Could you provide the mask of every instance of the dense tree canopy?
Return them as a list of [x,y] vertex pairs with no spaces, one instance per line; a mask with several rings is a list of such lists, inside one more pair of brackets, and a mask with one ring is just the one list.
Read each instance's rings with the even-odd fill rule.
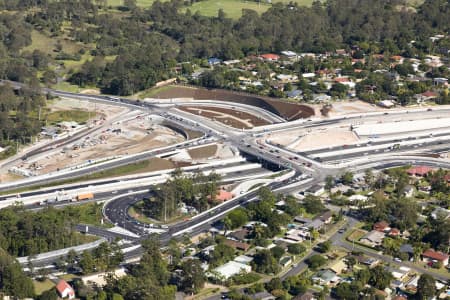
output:
[[22,268],[16,260],[5,252],[4,250],[0,248],[0,294],[6,295],[13,296],[20,298],[32,297],[34,294],[34,290],[32,282],[30,278],[29,278],[23,273]]
[[[361,49],[353,55],[360,58],[365,53],[381,53],[401,54],[411,57],[418,53],[428,53],[432,46],[429,37],[436,33],[448,32],[450,21],[448,0],[428,0],[416,11],[402,8],[404,4],[402,0],[330,0],[325,3],[317,1],[310,7],[277,3],[260,16],[254,10],[244,9],[241,17],[237,20],[229,19],[222,10],[216,17],[208,17],[183,9],[185,4],[181,0],[156,1],[147,9],[138,8],[132,0],[119,7],[124,13],[122,17],[103,9],[105,1],[84,0],[72,1],[46,1],[0,1],[0,9],[22,12],[18,14],[8,12],[0,14],[0,77],[27,82],[36,81],[36,70],[44,71],[51,62],[41,51],[19,51],[30,45],[32,28],[55,37],[58,41],[55,46],[56,60],[72,59],[80,61],[82,53],[68,54],[62,41],[65,33],[62,27],[70,24],[69,38],[85,45],[96,45],[89,53],[95,57],[88,61],[78,70],[71,75],[69,80],[81,86],[96,85],[105,92],[126,95],[154,85],[158,81],[174,76],[173,68],[176,62],[184,62],[215,57],[226,59],[237,59],[252,54],[263,52],[278,52],[285,50],[323,52],[357,45]],[[204,78],[209,86],[220,85],[221,77],[212,73]],[[345,88],[337,84],[332,91],[337,95],[345,93]],[[407,72],[408,66],[400,66],[398,72]],[[305,64],[304,71],[313,71]],[[411,40],[417,41],[413,46],[409,44]]]

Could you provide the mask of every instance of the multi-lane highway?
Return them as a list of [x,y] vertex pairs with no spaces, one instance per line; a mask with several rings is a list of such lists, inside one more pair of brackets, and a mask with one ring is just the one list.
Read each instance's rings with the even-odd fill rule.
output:
[[[125,106],[132,109],[150,111],[177,125],[200,131],[214,140],[224,140],[238,149],[243,153],[262,163],[268,163],[296,171],[289,180],[275,181],[267,185],[273,190],[284,193],[297,192],[321,183],[327,175],[335,176],[349,168],[356,172],[369,168],[383,168],[405,164],[420,164],[450,168],[450,163],[434,158],[427,158],[422,155],[450,150],[450,140],[446,132],[438,133],[431,136],[427,133],[420,132],[409,137],[387,137],[369,142],[296,152],[260,141],[261,137],[292,129],[316,129],[334,127],[351,126],[355,124],[374,124],[381,121],[392,122],[399,120],[429,119],[431,123],[433,119],[449,115],[450,107],[443,107],[430,109],[402,110],[385,113],[368,113],[325,119],[316,119],[282,122],[245,131],[235,129],[215,121],[179,110],[175,106],[161,105],[156,102],[139,102],[115,97],[82,95],[46,89],[45,91],[59,96],[94,101],[106,102],[115,105]],[[105,194],[100,196],[116,199],[107,203],[104,208],[104,214],[111,222],[132,232],[143,235],[139,238],[127,237],[126,234],[112,232],[103,229],[89,228],[89,232],[107,238],[119,237],[130,240],[133,245],[139,245],[139,240],[146,237],[142,225],[127,214],[129,206],[143,196],[130,195],[124,190],[115,195]],[[228,211],[257,199],[256,192],[252,191],[237,197],[191,219],[171,225],[160,237],[163,245],[173,238],[179,237],[185,234],[192,235],[208,230],[214,222],[222,218]],[[125,253],[125,259],[139,257],[142,248],[137,247]],[[345,161],[351,162],[345,166],[327,165],[323,161]],[[299,264],[287,273],[287,275],[295,274],[305,268],[305,264]],[[162,153],[188,147],[187,143],[164,149]],[[123,165],[149,156],[144,155],[122,160]],[[340,244],[340,235],[336,234],[331,239],[336,245],[345,246]],[[78,170],[77,176],[93,171],[88,169]],[[118,166],[115,162],[104,165],[108,168]],[[35,263],[40,264],[48,263],[52,260],[47,260]],[[81,184],[73,187],[75,189],[85,187]],[[265,118],[271,117],[276,118],[269,114],[264,114]],[[21,186],[27,186],[30,182],[23,182]],[[392,154],[409,154],[404,157],[400,155],[396,156]],[[301,176],[305,177],[309,180],[300,180]],[[217,105],[228,106],[224,102]],[[313,160],[320,156],[319,161]],[[81,225],[78,230],[84,230]],[[230,108],[234,105],[229,103]]]

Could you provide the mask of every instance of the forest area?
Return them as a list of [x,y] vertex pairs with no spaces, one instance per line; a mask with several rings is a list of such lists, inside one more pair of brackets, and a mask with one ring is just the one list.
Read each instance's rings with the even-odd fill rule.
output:
[[[0,14],[0,54],[0,78],[26,82],[39,82],[50,85],[58,81],[60,63],[80,62],[80,67],[71,70],[64,79],[78,86],[93,86],[108,94],[129,95],[153,86],[157,82],[174,76],[177,63],[217,57],[224,59],[236,59],[266,51],[277,52],[288,49],[316,53],[359,45],[368,53],[387,53],[412,57],[428,51],[430,47],[429,37],[434,33],[449,31],[449,1],[441,0],[426,1],[415,11],[399,8],[403,3],[399,0],[384,1],[354,0],[330,0],[325,3],[314,2],[311,7],[302,7],[295,4],[277,3],[261,15],[251,10],[244,10],[241,18],[233,20],[221,9],[215,17],[206,17],[188,10],[182,10],[183,2],[178,0],[166,2],[155,1],[150,8],[143,8],[133,5],[133,1],[126,1],[127,10],[119,14],[110,12],[103,7],[102,1],[82,0],[76,1],[0,1],[0,8],[10,11]],[[56,41],[50,55],[38,49],[30,52],[27,48],[32,42],[33,30]],[[66,44],[68,40],[76,43],[78,51],[72,52]],[[416,41],[412,49],[407,45],[412,39]]]

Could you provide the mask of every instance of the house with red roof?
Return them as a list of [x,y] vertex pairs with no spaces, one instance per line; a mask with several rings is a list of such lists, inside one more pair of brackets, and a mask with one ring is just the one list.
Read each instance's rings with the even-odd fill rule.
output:
[[416,98],[417,103],[421,103],[427,101],[436,99],[439,95],[438,93],[431,91],[425,91],[427,92],[422,92],[424,93],[414,95],[415,100]]
[[382,221],[375,223],[373,226],[373,230],[379,231],[380,232],[384,232],[388,230],[390,230],[389,225],[386,221]]
[[449,255],[439,251],[434,251],[436,250],[429,248],[431,249],[429,249],[422,253],[422,257],[424,262],[432,262],[436,261],[441,262],[443,266],[447,266],[449,261]]
[[275,54],[269,53],[265,54],[261,54],[259,57],[266,61],[278,61],[280,58],[280,56]]
[[75,297],[75,292],[73,288],[64,280],[60,280],[56,286],[57,293],[58,293],[61,298],[66,299],[74,299]]
[[426,166],[417,166],[413,167],[408,170],[407,169],[407,174],[411,176],[421,177],[425,176],[433,171],[434,170],[430,167]]
[[[234,194],[223,189],[220,189],[217,193],[214,200],[221,203],[232,199],[234,196]],[[211,200],[209,196],[208,199],[209,200]]]
[[388,235],[392,237],[395,237],[400,235],[400,233],[401,233],[399,229],[395,228],[391,228],[389,231]]

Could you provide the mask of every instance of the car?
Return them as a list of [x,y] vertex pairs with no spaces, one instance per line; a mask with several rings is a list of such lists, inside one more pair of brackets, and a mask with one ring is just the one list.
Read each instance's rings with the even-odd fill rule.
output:
[[338,229],[340,230],[337,232],[341,234],[345,232],[345,228],[340,228],[342,229]]
[[396,262],[401,262],[403,261],[399,258],[395,257],[393,260]]
[[432,108],[428,108],[427,111],[432,111]]

